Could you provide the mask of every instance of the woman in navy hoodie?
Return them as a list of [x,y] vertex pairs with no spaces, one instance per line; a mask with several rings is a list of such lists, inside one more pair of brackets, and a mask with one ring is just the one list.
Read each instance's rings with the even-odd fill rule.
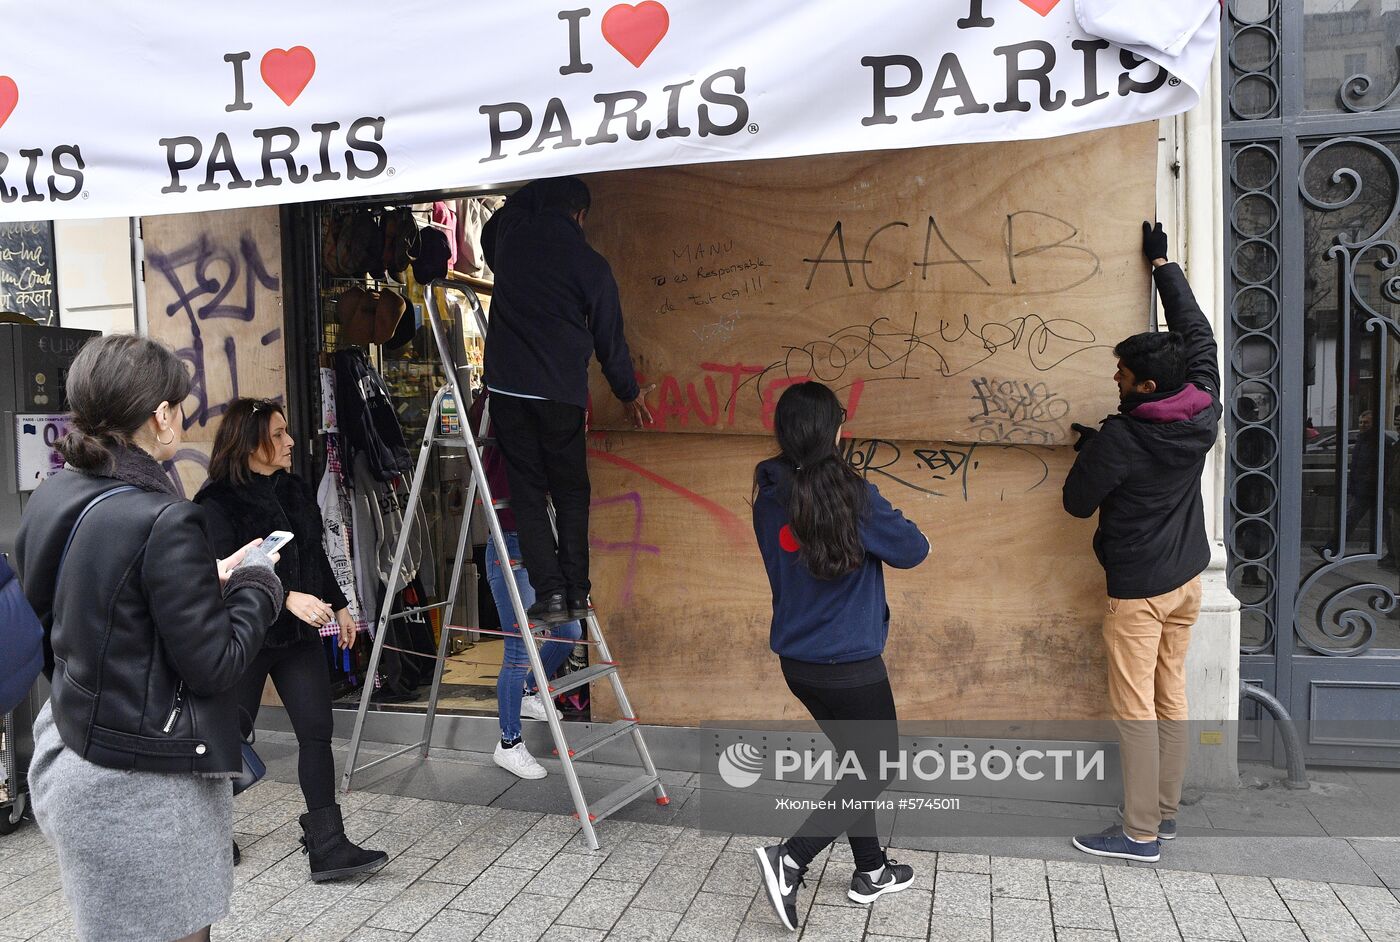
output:
[[881,757],[895,761],[899,741],[895,705],[882,654],[888,633],[889,610],[885,598],[883,564],[912,569],[927,557],[930,545],[921,532],[843,460],[838,450],[845,413],[831,389],[814,381],[791,386],[782,396],[775,411],[775,434],[782,453],[755,468],[754,527],[774,596],[769,646],[778,654],[788,688],[802,702],[835,747],[838,769],[846,752],[854,752],[861,772],[839,777],[822,804],[786,842],[756,850],[764,882],[778,916],[789,929],[797,929],[796,891],[810,862],[844,832],[849,838],[856,864],[848,896],[857,902],[870,902],[882,894],[907,888],[913,880],[912,868],[888,859],[878,841],[874,810],[843,810],[843,801],[872,802],[890,782]]

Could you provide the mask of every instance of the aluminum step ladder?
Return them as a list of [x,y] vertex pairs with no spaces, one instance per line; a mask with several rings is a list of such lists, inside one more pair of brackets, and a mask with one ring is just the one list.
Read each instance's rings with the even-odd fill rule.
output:
[[[462,368],[449,341],[446,312],[438,309],[451,292],[462,296],[483,338],[486,332],[486,315],[473,289],[462,283],[441,278],[428,285],[426,305],[434,341],[447,380],[433,401],[404,511],[405,526],[398,539],[350,743],[341,789],[350,792],[354,775],[417,749],[422,759],[428,757],[451,632],[480,630],[451,624],[475,508],[481,507],[500,560],[509,560],[512,570],[520,570],[521,562],[510,558],[498,512],[509,504],[492,495],[484,470],[483,449],[489,445],[489,403],[483,414],[479,438],[467,418],[471,389],[462,389]],[[591,849],[599,848],[595,825],[650,790],[659,806],[670,803],[624,688],[618,663],[611,655],[598,617],[590,602],[586,641],[597,648],[598,662],[554,680],[544,677],[539,645],[551,638],[548,624],[530,623],[514,577],[506,580],[517,625],[529,625],[521,634],[538,688],[550,694],[540,698],[581,829]],[[444,614],[421,740],[363,765],[356,765],[389,621],[436,609]],[[472,467],[447,601],[392,613],[392,600],[402,587],[402,566],[432,451],[441,444],[464,447]],[[571,745],[553,698],[605,677],[610,682],[623,718],[602,725]],[[607,744],[630,735],[642,772],[605,796],[590,800],[583,791],[574,764]],[[446,396],[453,397],[460,419],[459,434],[441,435],[440,419]],[[401,651],[406,656],[427,657],[420,652]],[[518,630],[501,632],[515,636]]]

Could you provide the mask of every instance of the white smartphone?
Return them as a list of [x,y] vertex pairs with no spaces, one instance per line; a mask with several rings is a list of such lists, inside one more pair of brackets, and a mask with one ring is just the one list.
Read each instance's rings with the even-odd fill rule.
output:
[[266,553],[271,554],[278,551],[294,539],[294,534],[288,531],[279,530],[271,533],[260,543],[260,548]]

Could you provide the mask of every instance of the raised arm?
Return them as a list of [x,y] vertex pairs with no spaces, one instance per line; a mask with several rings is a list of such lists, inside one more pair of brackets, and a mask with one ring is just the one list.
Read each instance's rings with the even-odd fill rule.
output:
[[1183,336],[1187,359],[1187,381],[1219,398],[1221,386],[1216,342],[1209,321],[1201,309],[1180,266],[1167,260],[1167,239],[1160,222],[1154,226],[1144,221],[1143,226],[1144,237],[1143,250],[1153,267],[1153,276],[1164,310],[1169,330]]

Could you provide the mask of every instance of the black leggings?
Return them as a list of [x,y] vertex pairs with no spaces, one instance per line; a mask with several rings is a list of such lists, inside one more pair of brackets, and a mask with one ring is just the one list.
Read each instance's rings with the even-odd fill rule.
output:
[[874,871],[885,863],[877,832],[877,817],[874,809],[842,809],[842,800],[873,801],[885,790],[891,780],[882,767],[882,755],[896,762],[898,743],[897,716],[889,679],[863,686],[847,688],[814,687],[785,676],[789,689],[801,701],[836,749],[833,769],[839,769],[845,752],[854,752],[865,778],[851,773],[838,779],[822,799],[835,803],[831,809],[814,811],[803,823],[795,836],[786,841],[789,854],[798,865],[806,867],[817,855],[843,833],[847,834],[858,871]]
[[300,785],[308,812],[335,805],[334,788],[335,768],[331,745],[333,726],[329,674],[321,639],[303,641],[287,647],[264,647],[255,658],[239,684],[239,705],[256,719],[266,681],[270,675],[288,714],[298,741],[298,772]]

